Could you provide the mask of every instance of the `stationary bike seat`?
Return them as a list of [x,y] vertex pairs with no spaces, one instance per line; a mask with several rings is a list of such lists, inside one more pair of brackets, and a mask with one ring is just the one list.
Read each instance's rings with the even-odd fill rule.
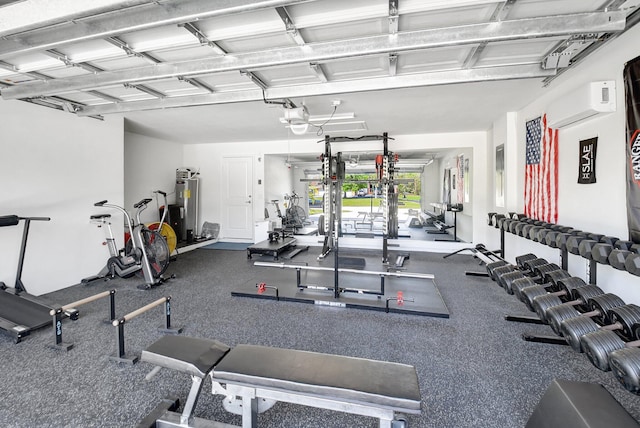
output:
[[98,220],[106,218],[110,218],[112,216],[109,214],[97,214],[95,215],[91,215],[90,218],[92,220]]

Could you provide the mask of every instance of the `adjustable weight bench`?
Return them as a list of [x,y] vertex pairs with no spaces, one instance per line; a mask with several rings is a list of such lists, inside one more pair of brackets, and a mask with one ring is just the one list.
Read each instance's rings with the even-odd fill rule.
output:
[[256,427],[259,413],[266,411],[279,401],[373,417],[379,419],[380,428],[399,428],[408,426],[403,418],[396,418],[396,413],[421,414],[421,398],[416,371],[413,366],[381,361],[312,352],[251,345],[241,345],[231,348],[218,341],[180,336],[165,336],[142,352],[141,360],[191,375],[192,386],[181,415],[172,411],[178,406],[176,401],[164,401],[138,426],[175,427],[227,427],[232,426],[193,417],[193,411],[207,374],[212,380],[212,393],[226,396],[223,403],[225,409],[233,413],[242,414],[242,428]]

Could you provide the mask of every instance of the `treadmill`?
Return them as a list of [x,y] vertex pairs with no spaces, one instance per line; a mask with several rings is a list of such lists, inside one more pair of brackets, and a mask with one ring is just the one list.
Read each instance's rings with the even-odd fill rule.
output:
[[0,328],[14,337],[15,343],[19,342],[32,331],[52,324],[50,312],[54,307],[42,299],[27,292],[21,278],[29,230],[31,221],[50,221],[49,217],[21,217],[14,215],[0,216],[0,227],[19,225],[19,221],[24,221],[24,226],[16,278],[15,287],[9,287],[4,282],[0,282]]

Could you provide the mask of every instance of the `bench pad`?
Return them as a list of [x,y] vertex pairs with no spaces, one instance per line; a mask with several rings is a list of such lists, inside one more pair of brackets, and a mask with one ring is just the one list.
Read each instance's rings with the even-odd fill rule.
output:
[[183,372],[203,378],[210,372],[213,368],[229,351],[230,347],[216,340],[195,338],[182,336],[164,336],[142,352],[141,360],[155,365],[164,367]]
[[371,406],[373,404],[380,407],[417,414],[421,408],[421,397],[415,368],[409,365],[350,357],[304,351],[249,345],[238,345],[230,351],[215,368],[212,375],[213,379],[222,383],[233,383],[258,388],[273,389]]

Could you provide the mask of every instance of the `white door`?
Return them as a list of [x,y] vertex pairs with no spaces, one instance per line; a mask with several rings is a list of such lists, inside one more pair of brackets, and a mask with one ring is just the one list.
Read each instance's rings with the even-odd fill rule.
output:
[[223,238],[246,240],[253,240],[253,231],[254,227],[252,194],[253,174],[253,157],[229,156],[222,159],[223,164],[222,203],[222,217],[224,222],[222,226],[223,234]]

